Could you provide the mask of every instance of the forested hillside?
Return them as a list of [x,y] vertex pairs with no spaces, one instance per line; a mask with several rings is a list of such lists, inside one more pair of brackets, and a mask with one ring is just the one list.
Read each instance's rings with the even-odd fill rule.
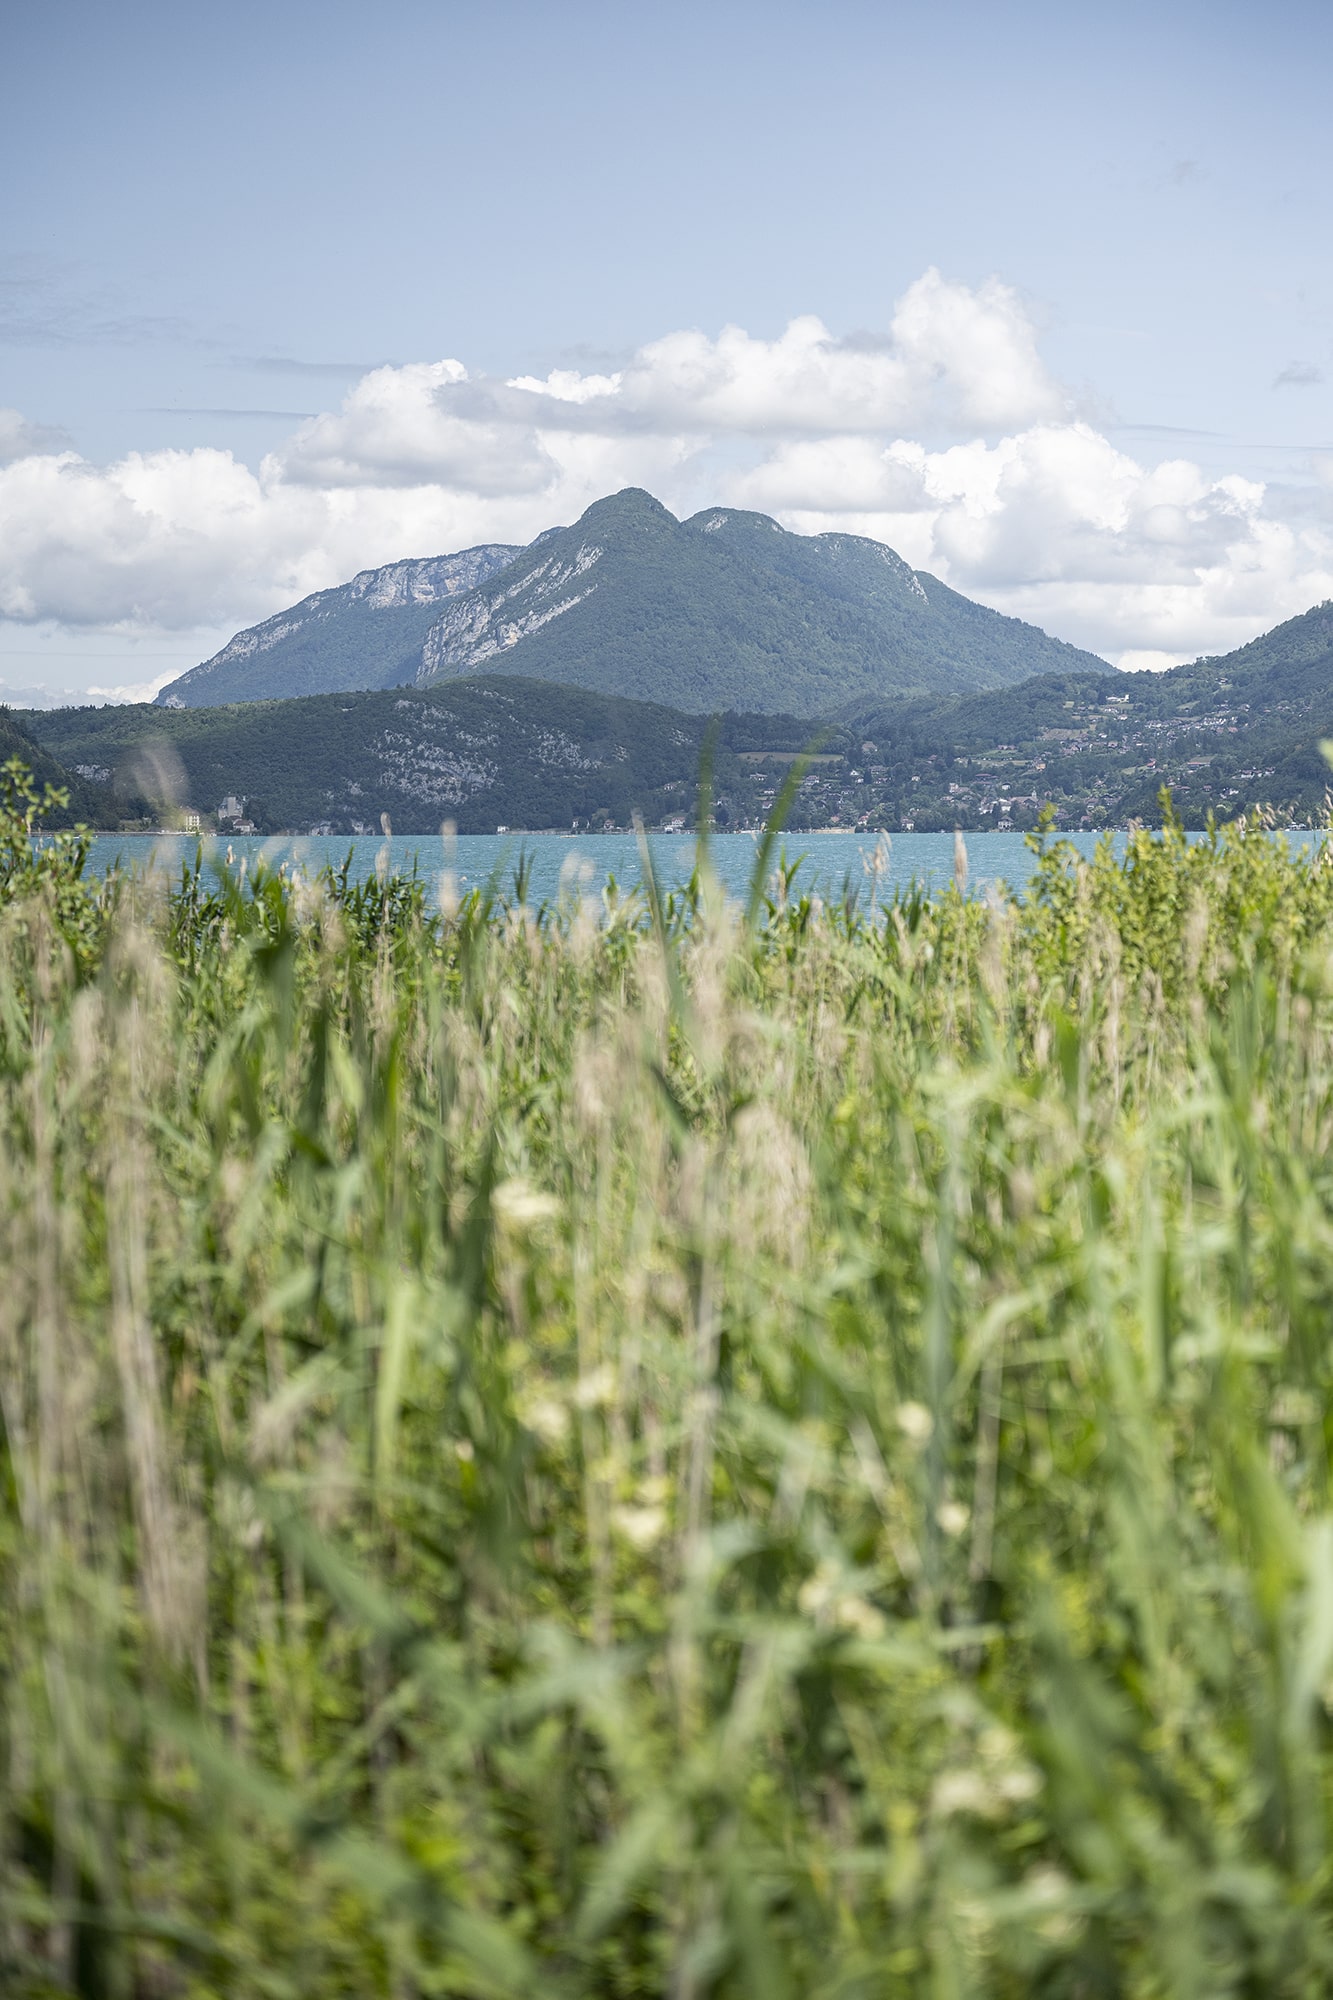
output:
[[1322,818],[1328,768],[1318,746],[1333,733],[1333,606],[1324,605],[1220,660],[1203,660],[1160,675],[1059,674],[961,698],[911,697],[845,702],[833,720],[727,711],[713,732],[700,714],[506,674],[470,674],[433,686],[193,709],[113,708],[24,712],[21,724],[73,773],[81,811],[103,824],[168,803],[212,813],[228,794],[244,800],[246,817],[262,830],[376,831],[384,811],[401,832],[432,832],[448,817],[464,831],[627,824],[636,810],[652,825],[691,814],[705,741],[713,741],[713,800],[722,824],[761,826],[795,752],[816,753],[789,813],[792,827],[931,828],[1029,827],[1049,802],[1060,826],[1096,828],[1156,818],[1160,789],[1169,787],[1188,826],[1266,805],[1303,824]]
[[[464,832],[494,832],[497,826],[568,829],[572,821],[627,826],[636,810],[652,824],[675,815],[691,816],[705,740],[711,743],[721,810],[748,822],[763,817],[781,773],[761,760],[765,751],[792,754],[810,741],[810,725],[791,718],[729,715],[713,730],[705,717],[508,676],[471,678],[437,689],[318,696],[288,702],[172,710],[144,706],[31,712],[27,719],[49,750],[66,762],[102,770],[126,798],[139,799],[156,774],[161,802],[213,813],[224,798],[235,795],[259,831],[377,832],[384,812],[399,832],[436,832],[446,818]],[[834,731],[839,748],[851,740]]]
[[[110,788],[67,768],[28,725],[32,718],[28,711],[21,716],[0,705],[0,767],[16,758],[21,762],[39,794],[44,795],[48,785],[66,794],[67,803],[41,812],[38,823],[45,828],[65,828],[81,823],[97,826],[114,823],[119,809]],[[127,776],[126,793],[131,789]]]

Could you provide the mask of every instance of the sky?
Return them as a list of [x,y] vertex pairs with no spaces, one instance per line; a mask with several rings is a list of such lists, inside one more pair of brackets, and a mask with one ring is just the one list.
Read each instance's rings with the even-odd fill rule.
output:
[[625,484],[645,486],[681,515],[718,503],[761,508],[793,531],[866,533],[967,594],[1135,669],[1222,652],[1333,594],[1333,11],[1326,0],[1114,0],[1114,4],[739,0],[380,2],[269,0],[206,10],[148,0],[16,0],[0,14],[0,700],[140,699],[251,623],[368,566],[492,541],[523,542]]

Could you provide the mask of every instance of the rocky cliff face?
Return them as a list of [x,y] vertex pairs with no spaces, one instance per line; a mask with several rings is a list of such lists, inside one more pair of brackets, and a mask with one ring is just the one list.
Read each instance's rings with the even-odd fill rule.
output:
[[297,605],[235,635],[217,654],[164,689],[158,700],[164,706],[211,706],[239,700],[272,699],[345,687],[371,687],[413,678],[421,638],[439,604],[477,589],[523,551],[515,545],[482,545],[454,554],[406,560],[359,572],[348,584],[311,594]]
[[549,557],[510,583],[502,581],[491,590],[475,592],[468,600],[445,611],[426,635],[417,680],[423,684],[452,674],[473,672],[577,606],[597,588],[596,580],[580,583],[605,552],[597,545],[582,543],[569,558]]
[[[478,587],[522,552],[518,545],[483,545],[450,555],[404,561],[361,572],[344,589],[350,601],[362,600],[371,608],[382,609],[409,604],[436,604]],[[338,597],[343,593],[331,590],[320,597]]]

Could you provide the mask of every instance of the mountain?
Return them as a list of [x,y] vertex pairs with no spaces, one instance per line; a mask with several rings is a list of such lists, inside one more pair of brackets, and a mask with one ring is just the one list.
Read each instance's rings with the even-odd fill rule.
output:
[[390,686],[415,678],[423,640],[447,600],[472,590],[511,562],[521,549],[513,545],[482,545],[453,555],[403,561],[359,573],[349,584],[311,594],[297,605],[235,635],[221,651],[165,688],[158,697],[160,705],[195,707],[358,688]]
[[[814,716],[856,696],[945,693],[1007,684],[1050,671],[1111,672],[1105,661],[964,598],[874,540],[843,534],[796,536],[762,514],[713,507],[681,523],[645,491],[629,489],[594,504],[573,527],[554,529],[422,615],[421,605],[392,627],[366,609],[356,584],[322,594],[234,639],[220,655],[164,690],[159,702],[192,706],[406,682],[428,687],[480,672],[510,673],[705,713],[730,708]],[[440,558],[436,564],[395,566],[430,570],[464,558]]]

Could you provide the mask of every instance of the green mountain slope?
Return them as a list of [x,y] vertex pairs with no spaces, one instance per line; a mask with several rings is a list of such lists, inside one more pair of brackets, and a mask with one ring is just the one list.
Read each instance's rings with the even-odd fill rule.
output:
[[1105,662],[961,597],[872,540],[848,535],[794,536],[764,515],[714,507],[681,523],[647,493],[629,488],[590,507],[576,525],[544,535],[501,573],[445,608],[426,637],[418,680],[427,685],[478,671],[503,671],[662,701],[691,712],[734,708],[815,716],[852,696],[969,689],[1006,683],[1058,668],[1110,672]]
[[453,555],[400,562],[363,572],[346,585],[312,594],[294,607],[235,635],[221,651],[165,688],[157,699],[163,706],[210,706],[228,702],[272,699],[346,689],[391,686],[413,679],[419,667],[421,646],[443,603],[485,581],[521,552],[514,545],[483,545]]

